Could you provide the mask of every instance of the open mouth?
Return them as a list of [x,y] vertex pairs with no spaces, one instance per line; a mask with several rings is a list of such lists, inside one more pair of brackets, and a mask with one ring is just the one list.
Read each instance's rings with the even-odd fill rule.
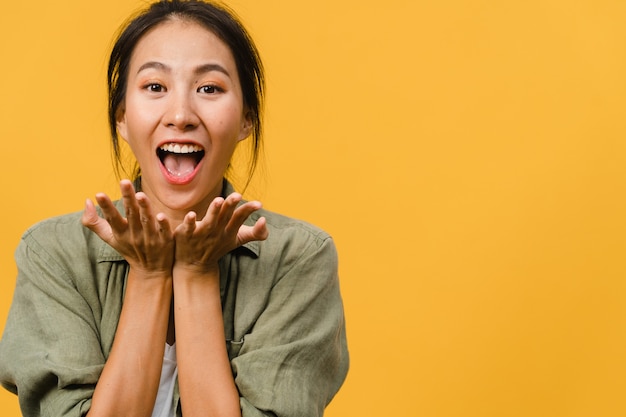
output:
[[203,148],[195,144],[165,143],[157,149],[157,155],[166,171],[174,178],[183,178],[192,174],[206,153]]

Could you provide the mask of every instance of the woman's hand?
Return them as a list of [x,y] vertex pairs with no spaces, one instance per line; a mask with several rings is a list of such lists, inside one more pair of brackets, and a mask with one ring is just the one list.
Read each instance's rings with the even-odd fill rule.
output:
[[174,237],[176,242],[175,255],[175,265],[203,274],[217,269],[217,263],[220,258],[230,251],[250,241],[265,240],[268,235],[265,218],[261,217],[253,226],[243,225],[244,221],[255,211],[261,208],[261,203],[254,201],[238,205],[242,198],[240,194],[234,193],[225,198],[220,197],[215,198],[208,208],[204,218],[200,221],[196,221],[196,214],[192,212],[188,213],[181,224],[174,230]]
[[157,274],[171,276],[174,259],[174,241],[168,220],[163,213],[154,215],[147,197],[143,192],[136,193],[132,184],[129,180],[122,180],[120,186],[126,217],[122,217],[107,195],[102,193],[96,195],[96,200],[101,208],[104,218],[98,216],[93,202],[87,200],[81,223],[94,232],[104,241],[116,250],[124,257],[131,267],[149,274]]

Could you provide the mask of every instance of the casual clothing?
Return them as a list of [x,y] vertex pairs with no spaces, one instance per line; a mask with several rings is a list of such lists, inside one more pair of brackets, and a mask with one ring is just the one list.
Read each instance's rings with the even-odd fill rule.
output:
[[[334,243],[326,233],[308,224],[260,209],[246,221],[252,225],[261,215],[267,219],[268,240],[243,245],[220,259],[220,284],[226,343],[244,417],[263,416],[320,416],[343,382],[347,373],[348,359],[343,310],[337,273],[337,258]],[[121,310],[128,265],[118,253],[80,223],[80,212],[43,221],[29,229],[24,235],[16,251],[18,275],[13,301],[0,347],[0,381],[5,388],[17,394],[24,417],[80,417],[89,410],[94,389],[111,349]],[[182,416],[177,385],[173,396],[177,416]],[[226,183],[225,196],[233,189]],[[123,211],[121,203],[117,201],[118,210]]]
[[172,345],[165,343],[164,356],[159,386],[154,408],[152,413],[152,417],[170,417],[175,416],[175,404],[173,404],[174,394],[178,371],[177,367],[176,348],[175,343]]

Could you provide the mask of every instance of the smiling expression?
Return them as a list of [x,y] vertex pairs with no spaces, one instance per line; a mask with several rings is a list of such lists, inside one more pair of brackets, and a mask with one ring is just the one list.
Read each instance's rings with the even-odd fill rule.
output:
[[252,121],[246,114],[236,65],[229,47],[210,31],[195,22],[173,18],[148,31],[137,44],[131,57],[125,98],[119,112],[117,126],[119,134],[129,145],[142,170],[142,189],[149,197],[157,212],[163,212],[174,218],[180,218],[192,210],[202,217],[211,200],[221,194],[223,177],[238,142],[248,137],[252,131]]

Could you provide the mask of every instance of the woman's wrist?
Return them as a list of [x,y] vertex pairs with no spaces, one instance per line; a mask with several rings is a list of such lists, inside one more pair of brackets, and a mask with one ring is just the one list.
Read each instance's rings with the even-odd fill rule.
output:
[[178,261],[174,263],[172,274],[175,280],[204,280],[219,279],[219,266],[217,262],[209,263],[196,263],[180,262]]
[[206,303],[210,303],[210,300],[215,300],[216,303],[221,304],[220,295],[220,279],[219,268],[216,264],[213,268],[198,268],[195,266],[181,265],[175,266],[173,276],[173,285],[175,301],[177,308],[194,310],[204,304],[203,308],[207,307]]
[[131,263],[129,270],[129,278],[131,275],[133,280],[139,280],[150,281],[155,282],[160,280],[163,281],[171,281],[173,277],[172,269],[148,269],[143,267],[133,266]]

